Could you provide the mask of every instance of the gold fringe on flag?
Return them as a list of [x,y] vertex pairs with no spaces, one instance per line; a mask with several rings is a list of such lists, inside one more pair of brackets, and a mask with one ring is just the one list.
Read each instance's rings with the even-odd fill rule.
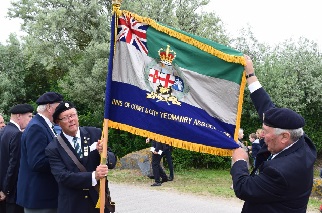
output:
[[132,134],[139,135],[143,137],[147,137],[157,141],[165,143],[171,146],[188,150],[193,151],[209,154],[221,156],[231,156],[232,154],[232,150],[213,147],[208,146],[200,144],[193,143],[165,136],[148,131],[124,124],[119,123],[109,120],[108,126],[112,128],[123,130],[132,133]]
[[159,24],[155,21],[147,17],[142,17],[134,13],[128,12],[130,11],[120,10],[115,10],[114,12],[118,14],[118,16],[122,16],[123,15],[128,17],[132,17],[139,21],[140,22],[145,23],[151,26],[157,30],[164,33],[170,35],[168,36],[174,37],[186,43],[196,47],[203,51],[215,56],[225,61],[233,63],[237,63],[242,65],[245,66],[246,62],[244,56],[238,56],[230,55],[218,50],[211,46],[203,43],[189,36],[185,35],[181,33]]

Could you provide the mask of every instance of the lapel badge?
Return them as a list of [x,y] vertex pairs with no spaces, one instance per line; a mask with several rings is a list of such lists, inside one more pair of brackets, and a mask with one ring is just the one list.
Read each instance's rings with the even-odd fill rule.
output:
[[88,142],[86,141],[90,139],[88,137],[86,140],[86,137],[84,137],[84,143],[87,144]]
[[88,155],[88,146],[85,146],[84,149],[84,156],[87,157]]

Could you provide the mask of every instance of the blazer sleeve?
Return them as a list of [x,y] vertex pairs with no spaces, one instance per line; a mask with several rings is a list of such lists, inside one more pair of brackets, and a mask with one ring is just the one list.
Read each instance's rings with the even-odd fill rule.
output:
[[[53,139],[55,140],[49,144],[45,151],[50,163],[51,167],[51,171],[55,178],[58,183],[63,185],[66,187],[79,189],[92,187],[92,171],[86,172],[77,172],[79,171],[77,167],[72,161],[67,154],[64,156],[61,155],[57,147],[58,145],[57,139]],[[74,165],[73,166],[74,170],[67,168],[66,163],[67,163],[70,162],[70,166]]]
[[31,167],[32,171],[37,172],[50,172],[50,167],[48,158],[46,157],[45,150],[48,144],[48,138],[44,128],[43,128],[39,125],[33,124],[35,125],[30,126],[26,135],[25,136],[24,142],[28,153],[27,156],[28,165]]
[[273,202],[277,202],[285,198],[287,191],[288,184],[282,173],[278,172],[274,167],[266,166],[262,171],[261,175],[250,176],[246,161],[241,160],[234,163],[231,170],[231,174],[233,179],[234,190],[237,197],[245,201],[250,201],[256,203],[261,203],[264,199],[266,203]]
[[270,97],[267,93],[263,88],[260,88],[250,94],[251,99],[258,113],[259,117],[262,122],[263,118],[263,113],[265,113],[268,109],[275,108],[275,106]]

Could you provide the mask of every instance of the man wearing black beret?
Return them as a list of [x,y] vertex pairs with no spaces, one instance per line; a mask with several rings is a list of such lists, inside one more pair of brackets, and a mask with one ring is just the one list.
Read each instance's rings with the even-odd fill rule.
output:
[[49,161],[45,154],[45,149],[55,136],[55,133],[53,129],[53,119],[52,117],[55,110],[59,103],[63,101],[63,97],[61,94],[54,92],[46,92],[37,99],[36,102],[38,104],[37,113],[29,123],[22,135],[21,142],[21,155],[20,164],[17,187],[17,204],[24,207],[25,213],[56,213],[58,204],[58,187],[54,177],[51,173]]
[[263,122],[264,139],[265,143],[258,153],[256,158],[255,169],[249,174],[246,161],[248,157],[247,153],[241,149],[234,150],[232,157],[234,163],[231,169],[234,190],[237,197],[245,201],[242,212],[253,213],[272,213],[276,212],[287,213],[305,213],[312,188],[313,180],[313,168],[317,155],[315,146],[309,138],[304,134],[303,129],[305,122],[302,116],[290,109],[284,108],[276,108],[269,96],[262,87],[254,73],[252,60],[247,56],[245,56],[246,62],[245,72],[249,90],[251,93],[251,98],[260,118]]
[[19,104],[12,107],[9,111],[11,113],[10,122],[1,130],[0,143],[0,159],[1,163],[0,172],[0,199],[5,200],[6,204],[6,213],[24,213],[24,208],[16,204],[17,182],[19,166],[20,158],[20,147],[22,132],[26,127],[29,122],[32,118],[32,114],[34,109],[31,105],[27,104]]
[[[108,173],[108,169],[114,168],[116,163],[116,157],[112,152],[108,151],[108,165],[100,165],[100,153],[103,148],[100,140],[102,131],[98,128],[92,127],[79,127],[79,122],[76,107],[70,102],[62,102],[57,107],[53,115],[53,121],[61,126],[62,131],[59,136],[52,141],[46,148],[46,155],[48,156],[52,173],[58,183],[60,194],[58,200],[58,213],[80,213],[99,212],[99,209],[95,208],[95,206],[98,200],[98,193],[94,188],[97,184],[99,180],[106,177]],[[105,213],[110,212],[106,206]],[[79,167],[85,167],[82,169]]]

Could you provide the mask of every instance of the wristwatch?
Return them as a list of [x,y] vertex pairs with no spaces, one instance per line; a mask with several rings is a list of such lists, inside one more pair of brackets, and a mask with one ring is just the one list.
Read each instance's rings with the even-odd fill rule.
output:
[[248,79],[250,77],[255,76],[255,73],[251,73],[247,75],[246,74],[246,79]]

